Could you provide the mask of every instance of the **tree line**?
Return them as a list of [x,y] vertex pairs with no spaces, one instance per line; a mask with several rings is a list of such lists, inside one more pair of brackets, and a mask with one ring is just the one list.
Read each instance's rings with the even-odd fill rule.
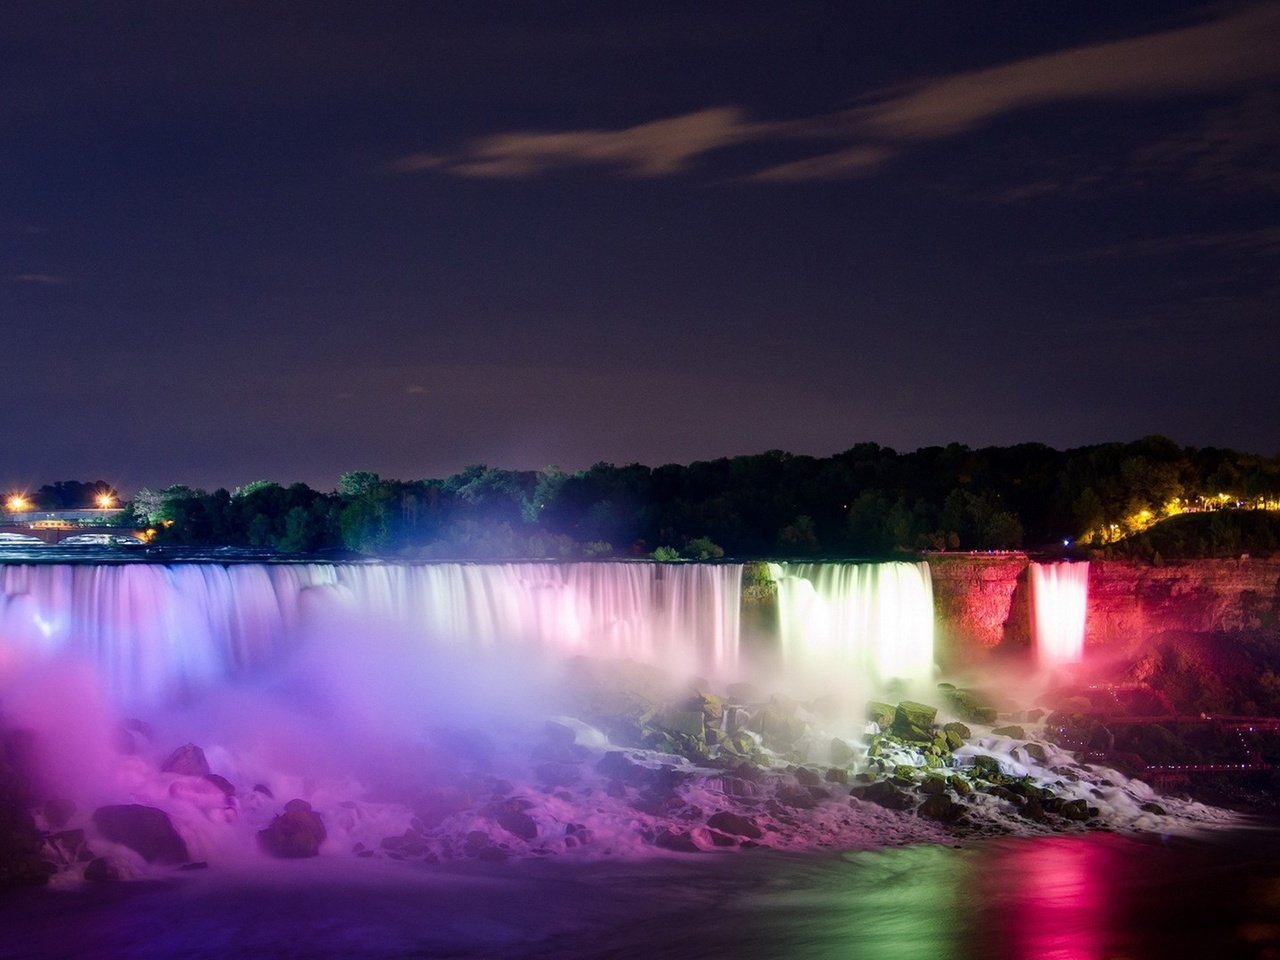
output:
[[448,477],[402,481],[359,470],[343,475],[336,491],[322,492],[300,483],[285,486],[267,480],[210,492],[181,486],[139,491],[130,506],[133,521],[154,527],[156,543],[260,547],[293,553],[343,550],[426,559],[675,557],[881,558],[932,550],[1040,549],[1066,541],[1102,543],[1135,533],[1175,508],[1226,492],[1233,498],[1280,497],[1280,460],[1225,449],[1184,447],[1157,435],[1133,442],[1095,445],[1060,451],[1038,443],[974,449],[959,443],[902,453],[868,442],[830,457],[797,456],[782,451],[655,467],[598,463],[584,470],[511,471],[476,464]]

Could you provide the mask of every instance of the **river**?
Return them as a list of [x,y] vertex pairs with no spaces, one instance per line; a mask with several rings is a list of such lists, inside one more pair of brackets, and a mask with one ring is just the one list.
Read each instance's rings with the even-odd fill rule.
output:
[[1107,833],[983,841],[958,847],[918,845],[800,857],[763,851],[605,862],[558,860],[497,864],[432,865],[328,859],[274,865],[269,872],[214,869],[179,873],[164,881],[31,891],[0,900],[0,955],[8,960],[198,958],[527,958],[648,960],[723,957],[744,960],[827,958],[983,958],[1017,960],[1280,956],[1280,833],[1239,829],[1192,838],[1129,838]]

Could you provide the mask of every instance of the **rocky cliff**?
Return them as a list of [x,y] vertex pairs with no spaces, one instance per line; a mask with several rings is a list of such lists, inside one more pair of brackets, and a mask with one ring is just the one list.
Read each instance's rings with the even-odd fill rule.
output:
[[[1132,561],[1093,561],[1090,566],[1086,645],[1128,649],[1163,631],[1228,632],[1280,624],[1280,559],[1244,559],[1177,561],[1158,566]],[[943,666],[959,665],[999,653],[1026,651],[1031,641],[1028,584],[1029,558],[1022,554],[977,554],[973,555],[940,555],[930,558],[937,615],[937,650]]]

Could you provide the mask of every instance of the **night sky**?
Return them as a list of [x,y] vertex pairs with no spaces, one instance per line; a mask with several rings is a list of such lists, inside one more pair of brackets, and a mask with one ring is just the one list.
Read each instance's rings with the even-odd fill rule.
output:
[[79,3],[21,0],[0,6],[0,323],[4,332],[0,483],[21,488],[65,478],[106,479],[126,490],[178,482],[210,487],[266,478],[332,488],[342,470],[367,469],[406,479],[444,475],[472,462],[512,468],[679,462],[778,448],[825,455],[871,440],[905,450],[937,443],[1079,445],[1163,433],[1181,443],[1280,452],[1280,3],[607,2]]

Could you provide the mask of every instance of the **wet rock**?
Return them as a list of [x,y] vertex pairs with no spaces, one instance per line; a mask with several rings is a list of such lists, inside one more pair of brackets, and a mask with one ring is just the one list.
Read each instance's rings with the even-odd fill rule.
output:
[[881,730],[887,730],[894,722],[896,710],[895,705],[878,701],[869,701],[867,705],[866,719],[877,724]]
[[966,812],[964,806],[956,803],[943,794],[927,796],[917,810],[919,815],[930,819],[949,824],[955,824],[963,818]]
[[1064,801],[1059,810],[1059,815],[1066,819],[1074,821],[1087,821],[1090,817],[1090,808],[1085,800],[1081,799],[1073,799],[1075,800]]
[[995,784],[982,786],[983,792],[1013,804],[1020,807],[1025,801],[1023,797],[1002,785]]
[[857,786],[851,789],[850,793],[852,798],[873,803],[888,809],[903,810],[913,807],[915,803],[913,798],[888,781],[878,781],[862,786]]
[[740,841],[738,837],[726,834],[713,829],[708,829],[706,833],[712,844],[721,847],[728,847],[737,846]]
[[672,851],[688,853],[696,853],[701,852],[689,832],[674,832],[668,829],[664,829],[658,833],[653,842],[655,846]]
[[801,786],[781,785],[775,793],[775,799],[779,804],[796,809],[814,809],[818,803],[818,799],[811,793],[809,788]]
[[1145,812],[1163,816],[1166,815],[1165,809],[1155,802],[1145,802],[1140,807],[1141,810]]
[[206,775],[203,779],[221,791],[225,797],[229,799],[235,796],[236,792],[234,785],[228,780],[220,775],[211,773]]
[[823,777],[826,782],[836,784],[847,785],[849,782],[849,775],[848,770],[842,767],[833,767],[826,770]]
[[775,697],[751,718],[748,728],[762,735],[767,745],[776,750],[786,750],[793,746],[807,731],[807,723],[796,714],[796,706]]
[[821,778],[817,772],[809,768],[803,767],[798,767],[793,770],[794,776],[799,784],[806,787],[819,785],[821,782]]
[[305,800],[293,799],[286,804],[284,813],[274,818],[268,827],[258,832],[259,847],[266,853],[279,858],[305,858],[317,856],[327,833],[322,819]]
[[212,773],[202,749],[190,742],[173,751],[161,765],[160,771],[195,776],[202,776]]
[[98,831],[106,839],[126,846],[138,853],[149,863],[174,864],[188,861],[189,855],[186,844],[174,828],[167,814],[156,808],[136,804],[103,806],[95,811],[92,819]]
[[926,778],[920,787],[921,792],[930,795],[946,795],[948,785],[946,780],[939,776],[931,775]]
[[973,764],[975,772],[980,776],[990,778],[996,776],[1000,776],[1002,772],[999,761],[994,757],[983,755],[978,755],[973,758]]
[[846,741],[837,737],[831,740],[829,748],[829,756],[830,762],[840,765],[847,765],[853,762],[857,756],[857,751]]
[[724,811],[715,814],[708,818],[707,825],[712,828],[733,835],[755,839],[761,838],[764,834],[751,818],[728,811]]
[[59,831],[50,834],[45,838],[43,854],[45,859],[62,867],[90,861],[95,857],[86,841],[85,831],[81,829]]
[[1036,822],[1044,822],[1048,819],[1046,810],[1040,799],[1034,798],[1028,800],[1020,812],[1023,817]]
[[270,788],[263,784],[259,783],[253,786],[253,792],[260,794],[270,799],[274,799],[274,795]]
[[538,829],[536,821],[526,813],[520,810],[508,807],[496,811],[494,818],[500,827],[514,836],[527,841],[535,839],[538,833]]
[[1041,763],[1047,762],[1047,753],[1045,749],[1041,744],[1029,742],[1022,745],[1022,748],[1029,757]]
[[897,704],[891,729],[896,736],[911,742],[930,743],[933,739],[932,726],[937,713],[936,708],[913,701],[902,701]]
[[638,762],[622,751],[608,751],[596,764],[596,770],[602,775],[630,786],[641,786],[652,782],[658,772]]
[[972,737],[972,733],[970,729],[966,724],[956,721],[952,721],[943,725],[943,729],[944,733],[954,733],[962,742],[968,740]]
[[1006,736],[1015,739],[1025,739],[1026,735],[1024,728],[1019,725],[1014,724],[993,728],[992,733],[999,736]]
[[964,797],[969,795],[973,792],[973,788],[965,778],[954,775],[948,778],[948,784],[959,796]]
[[83,878],[87,881],[99,883],[108,882],[116,882],[122,880],[122,872],[118,864],[112,859],[105,857],[99,857],[90,861],[85,867],[83,873]]
[[987,724],[995,722],[998,714],[996,708],[992,705],[980,694],[972,690],[954,688],[946,689],[940,689],[940,691],[956,714],[967,721]]

